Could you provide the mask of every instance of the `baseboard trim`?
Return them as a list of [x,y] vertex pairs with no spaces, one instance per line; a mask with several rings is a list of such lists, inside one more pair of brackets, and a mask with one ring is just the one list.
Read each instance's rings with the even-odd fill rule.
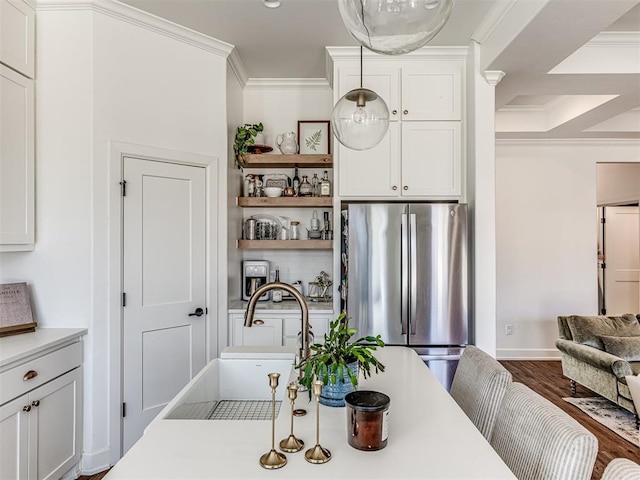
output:
[[496,351],[496,358],[499,360],[561,360],[561,352],[556,349],[501,349],[499,347]]
[[90,476],[106,470],[110,468],[110,448],[105,448],[95,452],[83,452],[83,454],[80,463],[80,474]]

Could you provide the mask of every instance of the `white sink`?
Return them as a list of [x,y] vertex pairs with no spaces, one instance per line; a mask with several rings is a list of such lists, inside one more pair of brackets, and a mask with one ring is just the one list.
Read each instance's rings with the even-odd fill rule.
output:
[[[271,410],[268,403],[271,399],[268,374],[274,372],[280,373],[279,385],[276,391],[276,400],[280,401],[285,397],[287,384],[295,379],[293,368],[295,358],[293,354],[268,356],[270,354],[252,355],[243,354],[240,358],[223,358],[211,360],[192,380],[162,411],[154,421],[163,420],[205,420],[210,418],[215,408],[221,407],[248,410],[245,416],[225,416],[220,414],[214,419],[251,419],[251,410],[262,408],[270,415]],[[267,419],[257,416],[253,419]],[[249,403],[245,401],[264,401]]]

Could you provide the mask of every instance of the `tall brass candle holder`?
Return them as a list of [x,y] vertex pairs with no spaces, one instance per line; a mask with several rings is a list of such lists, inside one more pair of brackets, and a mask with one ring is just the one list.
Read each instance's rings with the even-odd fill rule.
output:
[[295,437],[293,431],[294,416],[295,416],[294,404],[297,397],[298,386],[294,383],[291,383],[287,388],[289,398],[291,405],[291,423],[290,434],[287,438],[280,441],[279,446],[282,451],[292,453],[298,452],[304,447],[304,443],[302,440]]
[[309,449],[305,452],[305,458],[309,463],[320,464],[328,462],[331,458],[331,453],[329,450],[322,447],[319,442],[319,401],[322,390],[323,382],[317,380],[312,382],[312,391],[316,398],[316,444],[313,448]]
[[269,373],[268,376],[272,394],[272,425],[271,446],[271,450],[261,456],[259,462],[262,467],[268,469],[275,469],[283,467],[287,463],[287,459],[285,455],[275,450],[275,394],[280,374],[278,373]]

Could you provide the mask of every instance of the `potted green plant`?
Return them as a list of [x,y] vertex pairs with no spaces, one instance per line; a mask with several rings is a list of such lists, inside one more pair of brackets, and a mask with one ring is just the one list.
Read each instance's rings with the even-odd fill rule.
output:
[[349,326],[348,318],[343,312],[338,318],[330,323],[330,328],[322,343],[315,343],[310,346],[311,354],[307,359],[303,359],[297,367],[301,369],[302,375],[299,383],[308,389],[311,396],[311,384],[316,378],[324,383],[323,391],[320,399],[320,403],[331,406],[344,406],[344,396],[348,393],[355,390],[358,384],[358,372],[361,370],[364,378],[371,376],[373,369],[375,373],[384,372],[385,366],[372,354],[379,347],[384,347],[384,343],[380,336],[365,336],[352,341],[352,337],[357,333],[357,329]]
[[238,158],[247,153],[248,153],[248,145],[255,145],[255,138],[257,134],[262,132],[264,128],[262,122],[257,124],[246,124],[238,127],[234,142],[234,150],[236,157],[236,164],[238,164]]

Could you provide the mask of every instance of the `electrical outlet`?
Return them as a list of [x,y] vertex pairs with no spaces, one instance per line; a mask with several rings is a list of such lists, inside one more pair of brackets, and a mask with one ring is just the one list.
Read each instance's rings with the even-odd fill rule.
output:
[[505,334],[508,335],[512,335],[513,333],[513,325],[511,324],[506,324],[505,327]]

